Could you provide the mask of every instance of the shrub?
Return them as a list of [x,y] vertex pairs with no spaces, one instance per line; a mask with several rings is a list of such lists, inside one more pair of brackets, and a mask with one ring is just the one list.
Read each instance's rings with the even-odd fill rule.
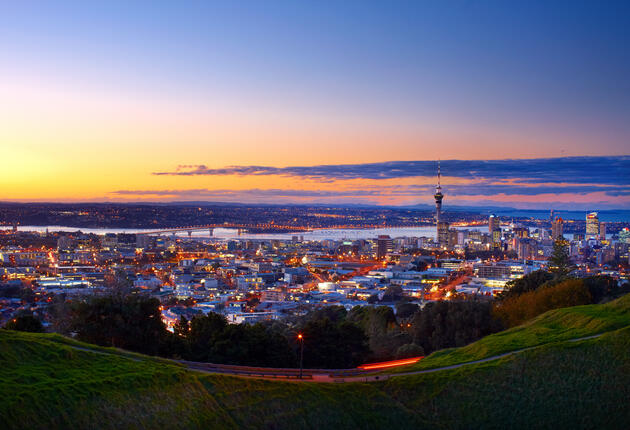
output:
[[592,302],[592,296],[583,280],[577,279],[569,279],[552,286],[542,288],[524,293],[518,296],[512,297],[500,303],[496,304],[493,311],[494,315],[502,321],[506,326],[511,327],[518,325],[534,317],[552,309],[589,304]]

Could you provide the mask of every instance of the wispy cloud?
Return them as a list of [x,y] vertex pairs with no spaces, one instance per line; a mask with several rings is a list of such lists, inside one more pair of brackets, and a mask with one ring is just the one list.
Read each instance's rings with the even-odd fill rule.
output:
[[[376,203],[395,200],[406,202],[429,200],[434,190],[432,185],[393,185],[388,186],[341,189],[336,190],[286,189],[206,189],[152,190],[119,190],[111,193],[119,197],[133,198],[182,199],[214,199],[236,201],[273,201],[278,199],[286,201],[354,202],[358,201]],[[455,202],[472,198],[491,199],[501,195],[503,200],[512,197],[519,200],[536,198],[538,196],[573,196],[577,202],[579,196],[596,195],[624,200],[630,193],[630,186],[571,185],[557,186],[539,186],[473,183],[464,185],[452,185],[444,187],[448,200]]]
[[[115,198],[128,199],[185,200],[204,200],[279,203],[336,203],[405,204],[431,203],[434,190],[433,179],[436,174],[437,163],[433,161],[397,161],[380,163],[281,167],[259,166],[235,166],[213,169],[203,165],[181,165],[171,172],[158,172],[154,175],[197,176],[237,175],[242,176],[264,176],[273,175],[309,179],[308,185],[298,185],[303,181],[296,181],[294,187],[282,188],[215,189],[207,188],[182,189],[120,190],[109,193]],[[442,184],[448,205],[493,204],[520,207],[547,207],[558,203],[566,206],[596,204],[600,207],[630,207],[630,156],[606,157],[575,157],[532,159],[481,160],[446,160],[441,162],[443,178]]]
[[[442,173],[446,177],[476,180],[495,181],[517,180],[523,183],[557,183],[580,184],[630,185],[630,156],[605,157],[575,157],[527,159],[481,160],[445,160],[441,162]],[[304,177],[326,182],[338,180],[366,179],[379,180],[414,177],[431,177],[436,175],[437,162],[433,161],[389,161],[391,162],[356,164],[278,167],[266,166],[230,166],[222,168],[209,168],[205,165],[180,165],[173,171],[157,172],[153,175],[198,176],[196,175],[228,175],[251,176],[274,175]]]

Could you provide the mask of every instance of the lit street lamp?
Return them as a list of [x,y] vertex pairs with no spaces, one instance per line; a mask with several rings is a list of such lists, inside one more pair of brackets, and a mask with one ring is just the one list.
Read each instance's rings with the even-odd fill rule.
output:
[[303,373],[303,351],[304,341],[303,336],[301,333],[297,336],[300,343],[300,367],[299,378],[302,379]]

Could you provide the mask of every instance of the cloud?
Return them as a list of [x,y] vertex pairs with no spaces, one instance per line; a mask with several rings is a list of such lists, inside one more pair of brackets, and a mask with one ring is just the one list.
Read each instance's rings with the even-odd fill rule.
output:
[[[602,157],[573,157],[534,159],[476,160],[446,160],[441,162],[443,177],[442,185],[448,205],[462,205],[489,203],[519,207],[537,205],[541,207],[557,204],[595,204],[630,208],[630,156]],[[171,172],[159,172],[154,175],[197,176],[214,175],[266,176],[275,175],[310,179],[321,184],[321,189],[258,189],[223,189],[119,190],[112,193],[117,199],[202,200],[279,203],[357,203],[394,205],[431,204],[437,163],[433,161],[394,161],[379,163],[281,167],[259,166],[232,166],[213,170],[205,165],[181,165]],[[412,185],[404,178],[423,178]]]
[[[536,184],[541,183],[593,184],[614,185],[630,185],[630,156],[606,156],[604,157],[574,157],[526,159],[480,160],[445,160],[441,162],[442,176],[481,181],[507,181],[515,179],[522,183]],[[433,161],[392,161],[378,163],[305,166],[276,167],[268,166],[231,166],[215,169],[202,165],[180,165],[173,171],[152,173],[156,175],[173,175],[178,176],[221,175],[258,176],[276,175],[309,178],[325,182],[341,180],[363,179],[378,180],[414,177],[432,177],[436,175],[437,163]]]
[[[167,198],[240,198],[244,199],[287,198],[346,198],[351,199],[357,197],[377,198],[382,197],[403,197],[430,198],[435,188],[431,185],[392,185],[388,186],[357,188],[334,190],[282,189],[192,189],[170,190],[119,190],[111,193],[120,196],[150,197]],[[561,186],[544,186],[493,184],[485,184],[450,185],[442,187],[448,198],[462,196],[480,196],[489,197],[499,195],[524,197],[528,196],[569,194],[577,196],[598,193],[613,197],[621,197],[630,195],[630,186],[569,185]]]

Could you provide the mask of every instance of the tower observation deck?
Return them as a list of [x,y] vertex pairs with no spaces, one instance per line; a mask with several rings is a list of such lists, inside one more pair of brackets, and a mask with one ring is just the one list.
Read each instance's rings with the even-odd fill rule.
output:
[[438,165],[437,182],[436,191],[434,195],[435,200],[436,204],[436,221],[438,224],[441,220],[441,213],[442,201],[444,196],[442,192],[441,185],[440,180],[441,182],[441,176],[440,163],[438,160]]
[[436,190],[434,196],[436,204],[436,236],[437,242],[439,247],[444,248],[448,246],[449,238],[449,223],[442,220],[442,215],[441,211],[442,205],[442,201],[444,197],[441,187],[441,174],[440,163],[438,160],[438,173]]

